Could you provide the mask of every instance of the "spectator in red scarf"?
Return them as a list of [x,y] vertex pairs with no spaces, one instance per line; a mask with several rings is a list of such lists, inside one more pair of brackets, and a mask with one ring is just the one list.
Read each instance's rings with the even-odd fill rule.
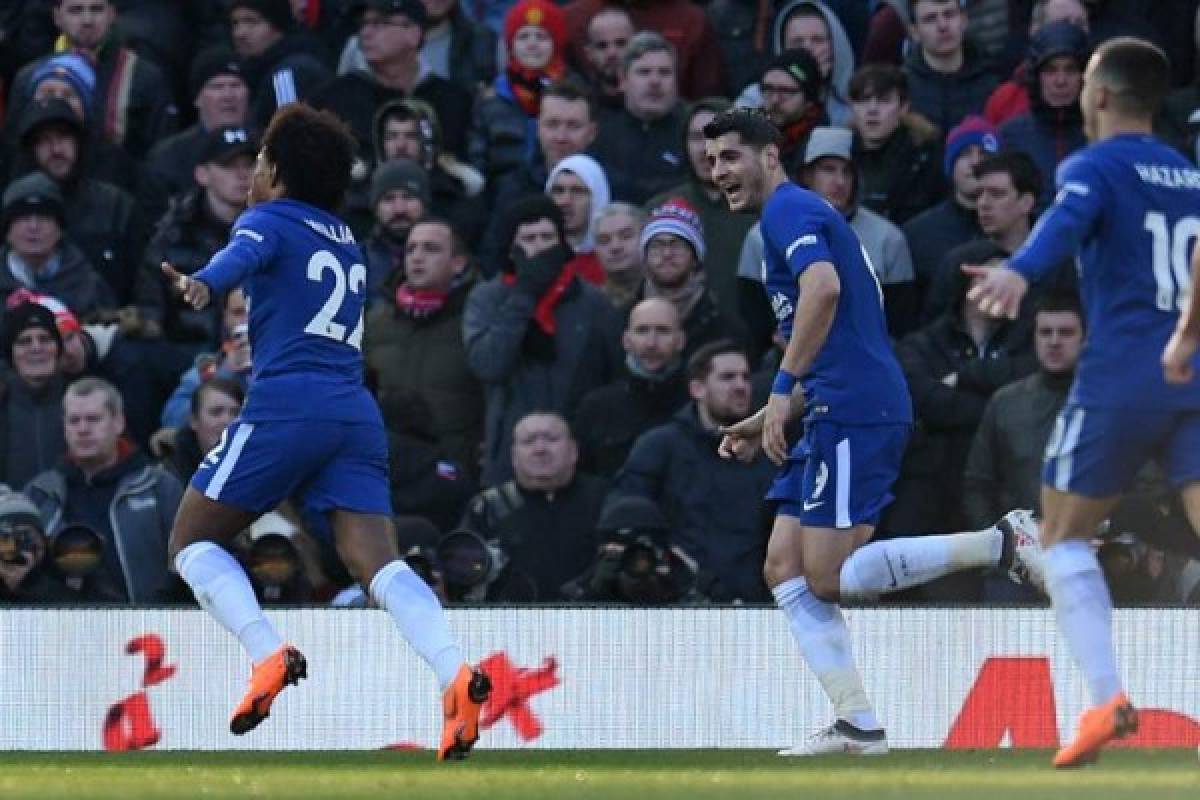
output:
[[537,144],[536,123],[544,90],[566,74],[564,57],[566,37],[562,13],[557,6],[547,0],[523,0],[510,9],[505,18],[504,39],[508,60],[505,70],[494,80],[491,93],[478,104],[469,145],[470,159],[491,183],[515,168],[534,159]]

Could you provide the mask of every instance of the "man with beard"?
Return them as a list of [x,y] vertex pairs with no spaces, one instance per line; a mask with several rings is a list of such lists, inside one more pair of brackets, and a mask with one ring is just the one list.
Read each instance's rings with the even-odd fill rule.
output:
[[586,25],[584,52],[588,68],[584,72],[594,96],[599,104],[605,108],[617,109],[623,105],[623,94],[621,82],[621,63],[626,47],[636,32],[632,19],[624,8],[614,6],[604,8],[594,14]]
[[146,227],[130,194],[112,183],[98,179],[91,174],[86,157],[88,143],[83,122],[65,100],[53,97],[32,100],[22,115],[19,128],[20,154],[16,165],[18,175],[35,169],[44,172],[57,186],[64,204],[65,233],[79,248],[116,294],[118,306],[130,302],[141,252],[145,244]]
[[760,83],[765,109],[772,121],[783,134],[784,141],[781,153],[789,176],[796,177],[804,165],[805,147],[813,129],[829,122],[821,102],[823,83],[816,60],[807,50],[793,49],[777,55],[764,71]]
[[403,279],[406,240],[414,225],[426,215],[430,204],[430,192],[428,174],[420,165],[408,159],[396,159],[378,166],[372,181],[370,199],[376,222],[375,227],[363,247],[366,258],[368,296],[373,300],[381,299],[387,286],[397,284]]
[[654,500],[670,520],[675,544],[696,559],[702,576],[709,576],[700,591],[717,602],[762,601],[768,597],[761,570],[766,544],[763,497],[775,470],[762,452],[748,463],[720,458],[717,448],[723,426],[732,425],[749,413],[751,400],[750,369],[746,355],[733,341],[715,341],[697,351],[687,365],[689,402],[666,423],[640,436],[616,479],[615,493],[640,495]]

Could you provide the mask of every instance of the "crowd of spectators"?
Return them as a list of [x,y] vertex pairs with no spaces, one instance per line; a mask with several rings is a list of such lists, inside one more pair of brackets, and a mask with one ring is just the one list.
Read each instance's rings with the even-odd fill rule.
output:
[[[826,199],[855,229],[880,282],[888,328],[912,391],[917,421],[879,537],[986,528],[1011,508],[1037,508],[1041,453],[1087,336],[1070,263],[1034,291],[1018,320],[995,321],[968,305],[962,264],[997,264],[1020,247],[1053,197],[1055,167],[1086,143],[1078,99],[1090,50],[1117,34],[1147,37],[1168,52],[1176,86],[1159,120],[1160,134],[1194,161],[1200,154],[1200,0],[315,0],[9,0],[0,11],[0,304],[0,602],[155,603],[191,600],[166,563],[166,540],[183,487],[254,388],[246,299],[238,289],[198,313],[164,283],[160,263],[194,274],[225,244],[245,202],[260,135],[276,108],[303,101],[345,120],[359,145],[344,216],[362,246],[368,302],[362,341],[367,374],[387,427],[398,544],[446,602],[754,603],[768,600],[761,572],[772,509],[762,500],[775,469],[765,458],[746,464],[717,457],[718,426],[740,420],[763,400],[782,347],[761,284],[761,239],[754,215],[728,211],[705,166],[703,126],[730,106],[761,106],[781,130],[788,175]],[[1096,540],[1119,601],[1200,602],[1200,550],[1163,482],[1151,471]],[[264,517],[235,546],[264,602],[361,604],[364,600],[330,546],[326,521],[295,500]],[[899,598],[903,602],[1038,602],[1035,592],[992,574],[965,574]]]

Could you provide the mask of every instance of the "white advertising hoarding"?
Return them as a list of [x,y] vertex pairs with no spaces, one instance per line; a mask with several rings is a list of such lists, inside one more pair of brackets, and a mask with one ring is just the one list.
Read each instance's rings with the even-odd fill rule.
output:
[[[439,736],[440,702],[433,678],[380,611],[315,609],[268,612],[283,634],[307,655],[310,679],[286,690],[261,728],[241,738],[228,733],[228,718],[245,685],[249,664],[235,641],[199,610],[17,610],[0,612],[0,705],[5,711],[0,748],[12,750],[169,749],[373,749],[391,746],[431,746]],[[483,748],[769,748],[790,745],[830,719],[829,705],[802,661],[780,613],[769,609],[497,609],[451,610],[450,620],[470,659],[483,662],[498,687],[484,714]],[[847,611],[864,680],[894,748],[1050,746],[1067,737],[1086,701],[1085,688],[1045,610],[944,609]],[[1138,609],[1115,614],[1119,663],[1133,701],[1143,709],[1142,729],[1130,745],[1200,745],[1200,613],[1183,610]]]

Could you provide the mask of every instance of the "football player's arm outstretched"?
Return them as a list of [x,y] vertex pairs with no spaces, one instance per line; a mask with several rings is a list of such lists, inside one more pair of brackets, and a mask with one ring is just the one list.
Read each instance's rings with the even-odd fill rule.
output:
[[1191,260],[1191,283],[1192,291],[1188,293],[1187,300],[1176,327],[1163,352],[1162,359],[1165,380],[1172,384],[1189,384],[1194,378],[1193,360],[1200,342],[1200,303],[1196,298],[1196,288],[1200,283],[1200,245],[1193,249]]
[[238,228],[228,244],[212,258],[208,265],[192,276],[181,274],[167,261],[162,262],[161,269],[170,286],[182,296],[184,300],[196,310],[201,310],[209,304],[214,293],[222,294],[240,285],[265,257],[263,244],[267,241],[262,235],[246,228]]

